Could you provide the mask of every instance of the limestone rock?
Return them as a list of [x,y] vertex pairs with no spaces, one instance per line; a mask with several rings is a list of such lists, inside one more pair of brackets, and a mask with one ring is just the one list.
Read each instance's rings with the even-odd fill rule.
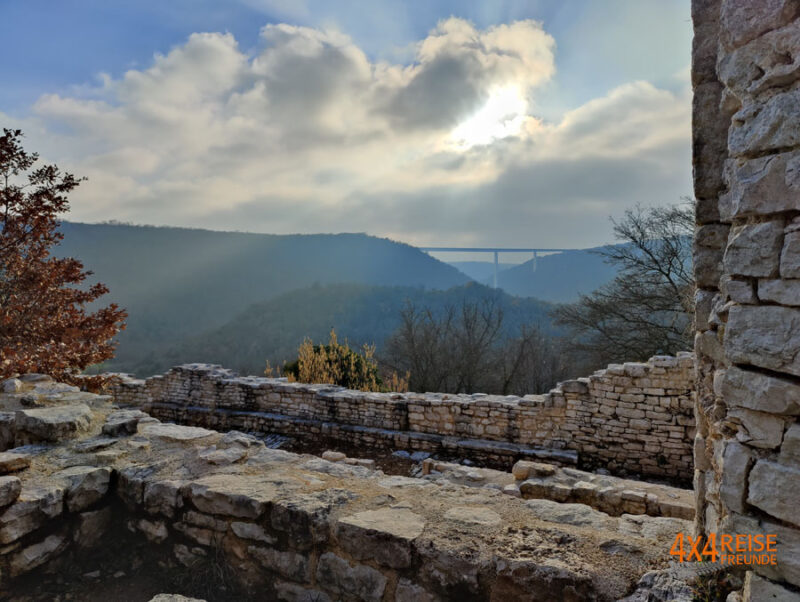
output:
[[88,428],[92,415],[90,408],[84,404],[21,410],[16,411],[16,429],[25,433],[35,440],[53,442],[75,437],[78,433]]
[[21,491],[21,482],[19,478],[14,476],[4,476],[0,478],[0,507],[6,506],[14,502],[18,498]]
[[725,0],[721,5],[720,15],[722,40],[726,47],[731,48],[738,47],[754,39],[765,32],[779,28],[789,23],[800,14],[800,7],[792,0],[761,0],[754,2],[747,0]]
[[176,480],[162,480],[144,484],[143,497],[143,503],[148,513],[155,514],[161,514],[171,519],[175,514],[175,510],[183,506],[183,501],[179,491],[184,484],[184,482]]
[[747,224],[739,226],[734,226],[731,230],[723,261],[724,268],[728,274],[735,275],[767,278],[777,276],[779,268],[779,259],[783,241],[783,232],[784,224],[782,220],[775,220],[756,224]]
[[268,534],[262,526],[252,523],[234,521],[231,524],[231,529],[236,536],[240,538],[258,541],[271,545],[276,543],[276,538]]
[[382,599],[387,580],[381,573],[370,567],[363,565],[357,565],[353,567],[345,560],[330,552],[321,555],[318,562],[316,577],[318,583],[331,593],[342,598],[349,596],[368,602],[377,602]]
[[248,546],[248,553],[262,564],[266,568],[290,580],[306,583],[311,582],[311,576],[309,560],[306,556],[293,552],[283,552],[272,548],[257,546]]
[[800,527],[800,516],[797,512],[797,506],[798,502],[797,493],[800,489],[800,469],[765,460],[758,460],[750,473],[747,501],[771,515]]
[[339,519],[337,526],[337,538],[342,546],[353,558],[361,560],[372,559],[381,564],[394,568],[404,568],[410,566],[412,557],[412,543],[423,531],[426,522],[421,516],[407,509],[382,508],[382,509],[362,512]]
[[758,296],[763,301],[769,301],[781,304],[781,305],[800,306],[800,280],[789,280],[775,279],[773,280],[760,280],[758,287]]
[[456,506],[446,511],[444,515],[445,519],[468,525],[493,526],[500,524],[502,520],[501,516],[489,508],[483,507],[461,506]]
[[16,378],[12,378],[3,380],[1,390],[5,393],[17,393],[23,390],[24,386],[22,381]]
[[751,159],[732,160],[725,166],[730,189],[725,198],[723,206],[727,209],[728,219],[753,215],[769,215],[791,210],[796,207],[796,200],[800,190],[800,152],[795,151]]
[[112,437],[136,434],[139,421],[145,418],[151,418],[148,414],[139,410],[119,410],[110,414],[102,428],[103,433]]
[[275,484],[270,482],[262,482],[251,477],[229,474],[219,474],[202,478],[189,484],[184,488],[195,507],[203,512],[252,519],[257,519],[265,513],[269,504],[277,497],[279,490]]
[[767,151],[780,151],[800,145],[800,129],[795,127],[796,109],[800,100],[800,89],[792,88],[788,90],[777,93],[762,101],[745,102],[742,107],[733,117],[728,139],[729,148],[733,156],[763,153]]
[[139,425],[138,429],[141,434],[145,436],[171,442],[190,442],[213,437],[220,437],[219,433],[202,428],[196,427],[167,424],[157,423],[159,424],[149,424]]
[[782,278],[800,278],[800,231],[789,232],[785,236],[784,243],[780,258],[780,274]]
[[26,454],[11,452],[0,452],[0,473],[5,474],[11,472],[16,472],[27,468],[31,462],[30,456]]
[[786,431],[778,460],[781,463],[788,466],[800,466],[800,423],[794,423]]
[[766,375],[758,372],[744,370],[732,365],[725,373],[721,383],[721,393],[730,407],[739,407],[778,414],[800,415],[800,399],[797,394],[795,384],[789,380]]
[[44,525],[47,521],[61,514],[63,510],[64,487],[54,484],[33,485],[29,487],[26,483],[15,503],[0,514],[0,543],[7,544],[12,542]]
[[730,309],[724,340],[724,346],[729,359],[736,363],[747,363],[762,367],[795,375],[800,375],[800,356],[797,352],[800,347],[800,310],[778,306],[735,306]]
[[746,486],[747,476],[754,459],[753,453],[744,446],[732,441],[725,443],[720,469],[723,473],[720,485],[720,497],[727,507],[737,512],[744,512],[744,501],[747,495]]
[[755,602],[763,600],[773,602],[800,602],[800,594],[789,590],[782,586],[757,575],[751,571],[748,571],[745,576],[744,587],[742,594],[744,600]]
[[163,521],[150,521],[146,519],[140,519],[137,523],[137,528],[144,534],[148,541],[155,544],[159,544],[165,541],[168,537],[169,533],[165,524]]
[[86,509],[106,495],[109,488],[111,472],[108,468],[88,466],[75,466],[56,473],[53,478],[61,479],[66,482],[66,503],[70,512],[79,512]]
[[99,510],[81,513],[78,518],[77,528],[74,534],[73,538],[76,544],[80,548],[91,548],[97,545],[105,536],[111,524],[112,514],[111,506]]
[[738,422],[736,438],[751,447],[766,449],[774,449],[781,444],[785,422],[781,418],[769,413],[752,411],[747,409],[733,408],[728,412],[728,418]]
[[211,464],[223,466],[229,465],[237,462],[244,458],[247,454],[247,449],[239,446],[233,446],[226,449],[212,449],[198,453],[200,458]]
[[9,568],[9,572],[13,576],[29,571],[43,564],[56,555],[67,545],[68,541],[64,535],[54,535],[49,536],[42,541],[26,548],[12,557]]
[[331,450],[323,452],[321,457],[326,460],[333,462],[338,462],[343,460],[346,458],[346,454]]

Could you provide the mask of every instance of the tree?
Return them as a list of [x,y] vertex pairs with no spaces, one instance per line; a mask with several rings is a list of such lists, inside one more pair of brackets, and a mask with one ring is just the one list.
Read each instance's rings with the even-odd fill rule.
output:
[[68,379],[91,365],[113,357],[114,345],[112,338],[124,327],[125,311],[113,304],[90,313],[86,306],[108,292],[107,287],[99,283],[88,286],[83,284],[91,272],[85,271],[81,262],[73,258],[54,258],[49,252],[63,237],[58,231],[57,216],[69,210],[67,196],[82,181],[67,173],[62,173],[54,164],[35,167],[39,155],[26,152],[21,145],[22,131],[4,129],[0,142],[0,376],[6,377],[16,373],[35,372],[47,373],[56,378]]
[[688,201],[679,205],[645,208],[638,206],[625,212],[623,219],[618,222],[612,220],[615,235],[623,244],[608,247],[598,252],[620,268],[618,275],[613,281],[588,295],[582,295],[578,302],[558,308],[554,314],[557,322],[573,330],[571,349],[589,356],[591,363],[597,366],[614,361],[641,360],[656,354],[672,354],[692,347],[691,327],[694,310],[694,283],[691,261],[691,245],[694,222],[694,203]]
[[475,301],[464,299],[460,306],[448,305],[438,312],[429,307],[419,308],[409,302],[401,313],[401,325],[388,339],[383,362],[394,370],[410,373],[410,389],[425,392],[523,394],[544,392],[567,376],[559,341],[545,334],[535,325],[522,325],[516,335],[504,327],[504,312],[495,295]]

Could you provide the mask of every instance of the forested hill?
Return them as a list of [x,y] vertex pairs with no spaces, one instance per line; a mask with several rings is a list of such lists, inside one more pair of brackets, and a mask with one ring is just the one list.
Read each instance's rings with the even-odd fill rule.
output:
[[498,286],[512,295],[534,297],[552,302],[561,303],[576,301],[580,294],[588,294],[614,279],[617,274],[616,267],[607,263],[604,257],[597,253],[597,249],[583,249],[538,257],[534,271],[532,260],[502,271],[498,275]]
[[244,373],[261,373],[268,358],[274,367],[296,357],[297,349],[307,335],[317,342],[326,342],[330,329],[334,327],[340,340],[347,338],[352,345],[377,344],[379,356],[385,339],[399,326],[401,311],[407,302],[437,312],[449,305],[458,308],[463,301],[476,302],[493,297],[503,312],[505,335],[517,335],[522,324],[539,324],[545,333],[553,333],[549,315],[552,305],[533,299],[519,299],[474,283],[444,291],[436,291],[407,287],[380,287],[346,284],[311,287],[290,292],[265,302],[253,305],[219,328],[189,339],[164,352],[157,366],[148,358],[143,364],[129,367],[135,371],[145,373],[159,371],[174,364],[190,361],[220,363]]
[[115,301],[129,310],[128,329],[121,335],[117,358],[111,367],[124,368],[159,353],[185,336],[196,335],[222,325],[252,304],[259,303],[286,292],[311,285],[343,282],[390,286],[405,286],[446,289],[466,283],[470,280],[456,269],[408,245],[361,234],[269,235],[164,227],[73,223],[65,222],[60,226],[65,238],[57,251],[58,256],[74,256],[96,274],[93,278],[108,285],[112,293],[103,298],[103,302]]

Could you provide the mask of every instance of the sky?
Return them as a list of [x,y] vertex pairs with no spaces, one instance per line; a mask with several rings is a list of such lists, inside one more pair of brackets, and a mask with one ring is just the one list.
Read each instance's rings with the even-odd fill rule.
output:
[[0,126],[23,129],[27,148],[86,180],[71,196],[70,221],[111,221],[271,233],[363,232],[423,246],[463,246],[585,248],[613,241],[611,219],[631,206],[677,203],[691,192],[689,67],[691,35],[689,0],[406,0],[47,0],[0,0]]

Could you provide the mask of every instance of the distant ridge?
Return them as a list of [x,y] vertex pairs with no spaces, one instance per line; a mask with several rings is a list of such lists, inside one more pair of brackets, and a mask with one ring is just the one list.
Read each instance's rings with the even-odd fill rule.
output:
[[171,346],[184,337],[198,334],[220,326],[251,305],[299,288],[342,282],[386,286],[403,286],[444,289],[465,284],[470,279],[454,268],[409,245],[361,234],[271,235],[166,227],[64,222],[60,226],[65,238],[57,250],[57,255],[78,257],[112,292],[102,302],[116,301],[129,310],[128,329],[119,336],[120,344],[114,365],[124,367]]

